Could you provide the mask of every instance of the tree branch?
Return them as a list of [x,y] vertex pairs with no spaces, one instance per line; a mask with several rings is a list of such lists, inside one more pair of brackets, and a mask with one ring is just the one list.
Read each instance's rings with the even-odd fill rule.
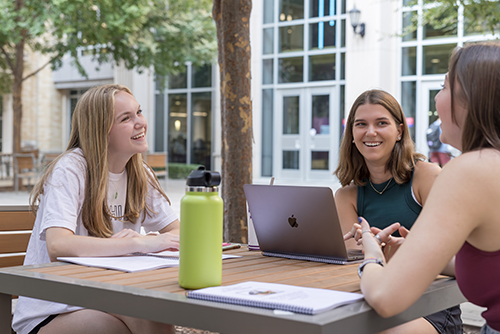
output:
[[48,65],[51,63],[52,59],[47,62],[41,67],[35,71],[23,78],[22,81],[23,81],[35,75],[42,70]]
[[0,48],[5,57],[6,61],[12,72],[14,72],[14,64],[13,64],[11,59],[8,54],[3,47],[4,46],[0,46]]

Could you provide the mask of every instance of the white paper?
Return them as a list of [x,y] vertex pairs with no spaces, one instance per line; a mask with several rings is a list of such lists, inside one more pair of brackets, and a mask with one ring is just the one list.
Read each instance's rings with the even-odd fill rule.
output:
[[57,257],[59,261],[69,262],[81,265],[95,267],[118,270],[128,272],[133,272],[151,270],[168,267],[174,267],[179,265],[179,259],[172,259],[150,256],[123,256],[121,257]]

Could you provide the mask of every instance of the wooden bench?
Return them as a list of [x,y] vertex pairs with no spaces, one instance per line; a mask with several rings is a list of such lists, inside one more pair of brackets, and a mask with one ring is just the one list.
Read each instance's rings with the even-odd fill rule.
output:
[[145,157],[146,163],[153,169],[155,173],[158,178],[162,177],[166,178],[168,173],[167,166],[167,157],[166,153],[147,153]]
[[[32,231],[35,220],[35,218],[30,209],[30,205],[0,205],[0,267],[4,267],[19,266],[23,265],[24,260],[28,244]],[[14,310],[16,300],[18,296],[13,296],[13,308]]]

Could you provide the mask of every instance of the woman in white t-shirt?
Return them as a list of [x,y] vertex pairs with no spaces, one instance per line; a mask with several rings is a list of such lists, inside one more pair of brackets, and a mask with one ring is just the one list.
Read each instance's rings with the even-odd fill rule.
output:
[[[179,246],[179,221],[153,172],[143,161],[141,154],[149,148],[146,140],[147,124],[140,106],[127,87],[112,84],[93,88],[87,91],[77,103],[72,122],[72,130],[67,150],[51,164],[31,194],[32,207],[38,204],[35,224],[26,255],[25,265],[51,262],[62,256],[114,256],[137,252],[153,252],[167,250],[177,250]],[[175,333],[174,326],[89,309],[24,297],[20,297],[14,314],[13,329],[20,334],[42,333]],[[140,234],[141,225],[147,231],[160,231],[158,236],[145,236]]]

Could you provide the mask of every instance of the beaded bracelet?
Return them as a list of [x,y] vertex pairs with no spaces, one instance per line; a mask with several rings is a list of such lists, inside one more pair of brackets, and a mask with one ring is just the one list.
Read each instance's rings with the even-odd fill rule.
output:
[[384,267],[384,263],[382,259],[378,258],[375,258],[371,257],[373,258],[368,258],[363,261],[358,268],[358,276],[361,278],[364,267],[368,264],[373,263],[378,264],[383,267]]

